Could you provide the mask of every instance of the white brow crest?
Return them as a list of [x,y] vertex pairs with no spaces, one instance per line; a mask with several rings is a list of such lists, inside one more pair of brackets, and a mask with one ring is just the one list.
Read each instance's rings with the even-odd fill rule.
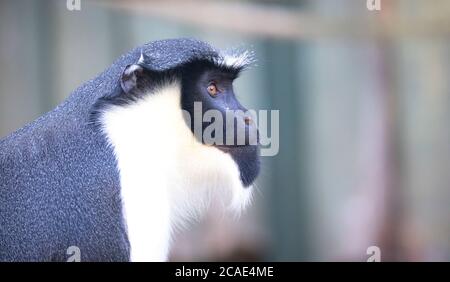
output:
[[220,65],[223,65],[227,67],[239,69],[245,68],[255,63],[256,60],[254,51],[250,50],[232,49],[231,50],[225,51],[220,53],[219,58],[216,62]]

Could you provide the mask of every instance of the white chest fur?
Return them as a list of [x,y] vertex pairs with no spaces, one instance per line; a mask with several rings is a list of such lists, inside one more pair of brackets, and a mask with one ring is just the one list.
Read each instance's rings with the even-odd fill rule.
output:
[[180,103],[180,88],[178,83],[173,83],[153,93],[149,93],[146,97],[131,105],[121,106],[112,106],[103,113],[102,120],[103,130],[114,149],[119,168],[124,213],[131,247],[131,261],[163,261],[167,259],[172,231],[182,225],[189,219],[198,217],[209,204],[209,199],[218,193],[228,207],[238,212],[246,205],[250,197],[251,189],[242,187],[239,176],[239,168],[229,155],[213,147],[201,144],[196,140],[183,119]]

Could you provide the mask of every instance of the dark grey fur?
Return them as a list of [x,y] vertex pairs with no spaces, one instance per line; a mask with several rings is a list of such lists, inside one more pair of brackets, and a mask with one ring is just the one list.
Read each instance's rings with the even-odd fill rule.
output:
[[129,246],[121,206],[119,176],[112,150],[96,127],[89,123],[89,114],[94,104],[102,97],[106,97],[115,91],[119,85],[119,79],[126,66],[137,62],[142,52],[150,59],[149,67],[157,71],[169,70],[196,59],[217,57],[218,53],[206,43],[190,39],[178,39],[152,42],[137,48],[122,56],[109,68],[93,80],[89,81],[74,91],[69,98],[55,109],[0,141],[0,261],[65,261],[70,256],[65,253],[68,247],[74,245],[81,249],[81,261],[129,261]]

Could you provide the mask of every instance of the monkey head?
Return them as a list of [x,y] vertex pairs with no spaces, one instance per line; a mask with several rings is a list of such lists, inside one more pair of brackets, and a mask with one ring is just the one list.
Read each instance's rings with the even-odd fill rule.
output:
[[[258,130],[253,116],[238,100],[234,92],[233,83],[238,76],[254,60],[248,51],[228,55],[213,51],[207,55],[193,56],[181,64],[162,70],[154,67],[152,61],[156,59],[142,53],[136,63],[125,66],[120,79],[120,85],[113,95],[100,99],[96,106],[94,113],[102,112],[101,123],[105,133],[115,149],[120,168],[121,158],[120,143],[126,143],[128,147],[145,148],[138,154],[139,158],[144,158],[148,150],[147,158],[156,158],[160,163],[154,168],[160,176],[166,174],[177,180],[170,184],[171,189],[178,189],[177,195],[183,194],[185,198],[173,197],[184,203],[176,205],[192,206],[193,211],[205,206],[205,195],[212,194],[206,190],[225,191],[231,198],[231,206],[240,208],[246,205],[251,194],[251,187],[260,170]],[[202,204],[198,205],[198,199],[202,199]],[[131,138],[135,140],[122,141]],[[143,139],[149,142],[143,144]]]

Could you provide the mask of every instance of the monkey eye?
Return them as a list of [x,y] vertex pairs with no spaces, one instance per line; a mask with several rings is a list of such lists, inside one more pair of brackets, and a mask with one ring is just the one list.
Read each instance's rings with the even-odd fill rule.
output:
[[215,97],[218,93],[219,92],[217,87],[215,83],[210,83],[208,87],[207,86],[207,90],[210,95],[210,96]]

